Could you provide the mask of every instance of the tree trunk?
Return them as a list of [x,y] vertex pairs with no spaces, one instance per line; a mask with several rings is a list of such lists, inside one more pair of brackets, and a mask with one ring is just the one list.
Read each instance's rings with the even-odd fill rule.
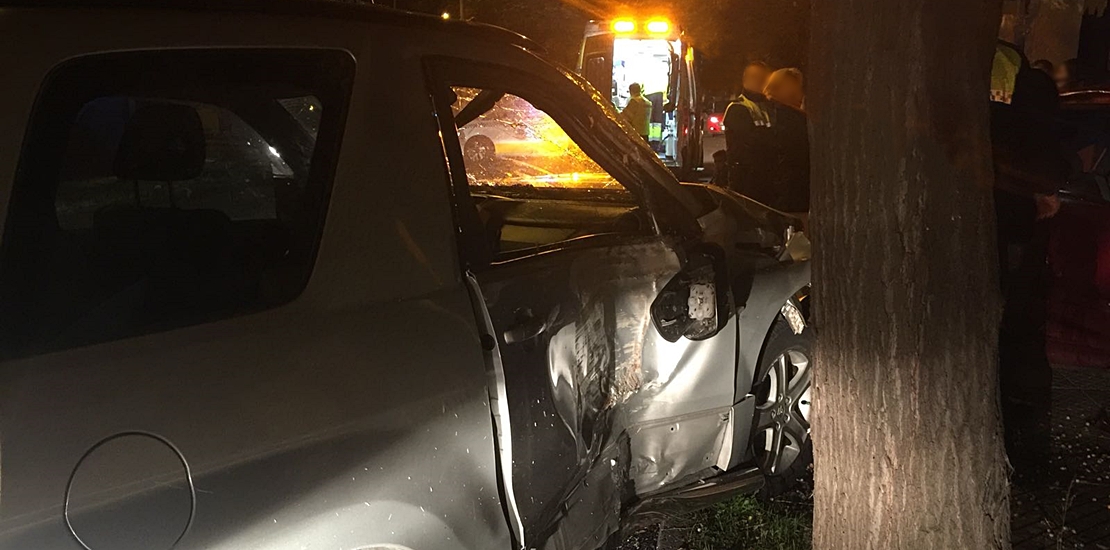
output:
[[814,549],[1009,549],[1009,490],[998,394],[997,335],[1000,311],[988,122],[989,75],[1000,14],[998,0],[839,0],[813,2],[810,96],[812,146],[815,309],[819,338],[813,437],[815,445]]

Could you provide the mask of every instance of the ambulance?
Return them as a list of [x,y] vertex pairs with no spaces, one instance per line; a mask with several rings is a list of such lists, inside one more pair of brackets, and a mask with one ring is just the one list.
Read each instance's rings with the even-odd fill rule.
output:
[[591,21],[587,24],[577,70],[598,90],[608,97],[619,111],[630,101],[629,84],[640,83],[645,96],[652,102],[652,122],[648,140],[663,162],[683,178],[693,178],[702,165],[702,136],[704,125],[699,107],[696,70],[698,56],[681,30],[666,18],[636,18],[629,17],[600,21]]

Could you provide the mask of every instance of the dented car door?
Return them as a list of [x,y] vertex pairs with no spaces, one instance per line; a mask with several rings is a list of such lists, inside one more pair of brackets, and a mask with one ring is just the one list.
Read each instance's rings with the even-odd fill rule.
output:
[[[676,215],[657,211],[648,195],[667,192],[620,166],[640,151],[617,130],[615,143],[627,148],[622,158],[580,132],[585,128],[616,130],[600,108],[566,109],[575,100],[537,91],[506,70],[474,69],[454,61],[432,66],[437,112],[444,123],[445,146],[455,188],[463,261],[473,273],[475,301],[484,316],[493,358],[501,370],[498,390],[507,414],[498,428],[510,518],[527,548],[596,548],[618,529],[622,504],[637,494],[656,491],[716,467],[727,468],[732,449],[736,330],[728,315],[731,303],[724,286],[708,281],[709,296],[701,332],[685,332],[660,304],[668,295],[687,316],[693,278],[687,274],[698,257],[711,275],[718,267],[699,252],[696,235],[662,230]],[[566,89],[586,95],[565,80]]]
[[628,441],[613,427],[623,424],[621,404],[643,386],[642,343],[650,321],[649,308],[659,285],[679,270],[679,260],[673,251],[659,240],[633,238],[623,243],[611,242],[534,256],[477,275],[505,370],[505,382],[510,414],[513,486],[527,540],[535,545],[554,534],[563,518],[579,516],[575,531],[588,529],[592,544],[602,542],[615,525],[597,510],[618,511],[628,464]]

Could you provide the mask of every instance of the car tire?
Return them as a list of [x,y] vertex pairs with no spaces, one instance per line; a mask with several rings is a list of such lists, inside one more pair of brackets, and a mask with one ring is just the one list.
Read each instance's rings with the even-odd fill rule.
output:
[[812,461],[812,441],[810,437],[810,400],[812,383],[813,353],[815,341],[814,329],[806,325],[799,335],[791,327],[789,322],[780,313],[773,324],[766,341],[752,392],[756,399],[756,408],[751,435],[751,451],[756,463],[764,473],[766,482],[760,494],[766,497],[778,495],[789,489],[805,472]]

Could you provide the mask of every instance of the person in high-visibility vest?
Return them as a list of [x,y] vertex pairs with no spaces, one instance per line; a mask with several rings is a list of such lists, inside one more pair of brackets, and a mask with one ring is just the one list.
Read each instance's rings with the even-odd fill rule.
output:
[[651,123],[652,107],[652,103],[643,95],[641,85],[637,83],[633,83],[629,86],[630,98],[628,105],[623,109],[621,113],[629,122],[638,134],[646,141],[648,142]]
[[[761,203],[781,211],[792,213],[809,212],[809,148],[806,115],[799,109],[768,98],[758,92],[746,89],[744,94],[729,105],[725,112],[723,123],[728,163],[728,186],[733,190]],[[795,98],[800,107],[802,98]]]
[[1022,475],[1044,471],[1051,442],[1050,424],[1052,372],[1046,353],[1047,285],[1045,270],[1047,256],[1048,228],[1042,221],[1055,215],[1061,205],[1056,193],[1066,182],[1071,168],[1061,145],[1055,116],[1059,98],[1049,75],[1031,67],[1017,47],[999,42],[992,67],[990,102],[992,148],[995,173],[994,190],[1000,282],[1005,303],[999,337],[999,370],[1006,440],[1013,466]]
[[997,43],[992,65],[990,98],[992,102],[1007,104],[1011,103],[1018,74],[1024,63],[1023,55],[1014,47],[1005,43]]

